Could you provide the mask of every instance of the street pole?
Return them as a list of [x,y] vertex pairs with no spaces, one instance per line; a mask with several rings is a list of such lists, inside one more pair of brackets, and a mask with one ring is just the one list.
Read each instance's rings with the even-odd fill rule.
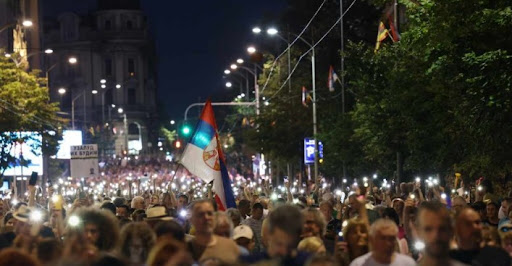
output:
[[72,127],[74,131],[75,129],[75,102],[73,99],[72,104]]
[[312,90],[313,98],[312,102],[313,102],[312,106],[313,110],[313,137],[315,142],[314,147],[315,154],[314,161],[314,174],[315,184],[317,188],[319,184],[318,181],[318,149],[317,128],[317,116],[316,101],[317,103],[316,96],[316,88],[315,61],[315,48],[316,47],[312,46],[312,54],[311,58],[312,64]]
[[128,154],[128,133],[127,118],[126,113],[123,113],[123,119],[125,135],[125,146],[126,154]]
[[[72,100],[72,127],[74,131],[75,129],[75,102],[80,96],[84,95],[84,92],[81,93],[74,98]],[[85,96],[84,97],[85,99]]]
[[[343,7],[343,0],[340,0],[340,41],[341,65],[341,86],[342,108],[342,113],[344,116],[345,112],[345,92],[344,71],[344,28]],[[342,163],[343,178],[346,178],[346,167],[345,160],[343,160]]]
[[257,80],[257,66],[258,65],[254,64],[254,85],[255,89],[256,105],[256,115],[259,116],[260,112],[260,101],[259,90],[259,86]]
[[105,123],[105,119],[104,115],[105,117],[104,111],[105,103],[104,105],[105,97],[105,91],[102,91],[102,100],[101,98],[102,102],[102,128]]

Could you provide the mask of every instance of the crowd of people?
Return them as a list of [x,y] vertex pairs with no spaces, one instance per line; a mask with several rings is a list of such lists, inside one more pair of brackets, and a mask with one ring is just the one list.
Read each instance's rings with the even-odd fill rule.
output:
[[26,195],[4,199],[0,205],[0,265],[199,265],[401,265],[512,265],[512,195],[495,195],[490,182],[482,179],[471,191],[462,184],[452,188],[437,178],[417,179],[410,183],[398,184],[378,177],[357,179],[352,183],[343,180],[339,189],[321,179],[302,183],[298,180],[286,180],[282,186],[274,186],[268,179],[248,180],[236,175],[232,180],[237,206],[226,210],[218,210],[211,186],[189,176],[185,170],[177,170],[171,162],[133,158],[132,161],[105,163],[100,177],[89,179],[57,179],[47,186],[45,194],[39,186],[29,186]]

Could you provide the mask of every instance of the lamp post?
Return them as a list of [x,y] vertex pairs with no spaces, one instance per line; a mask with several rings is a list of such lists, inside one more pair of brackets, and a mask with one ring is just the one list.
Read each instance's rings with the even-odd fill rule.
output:
[[[15,23],[10,23],[5,25],[0,28],[0,33],[9,28],[17,25],[19,23],[17,22],[13,22]],[[33,24],[34,23],[30,20],[25,20],[21,23],[23,27],[31,27]]]
[[[282,40],[286,42],[287,46],[287,51],[288,71],[288,75],[290,78],[288,83],[289,93],[291,93],[291,79],[290,75],[291,71],[291,45],[288,39],[283,38],[282,36],[278,34],[278,30],[274,28],[270,28],[266,31],[268,35],[272,36],[276,35],[277,36]],[[258,34],[262,32],[261,28],[257,27],[256,27],[252,29],[253,33]]]
[[118,113],[121,114],[122,114],[123,118],[124,130],[125,142],[124,140],[125,145],[125,149],[128,154],[128,133],[127,118],[126,114],[123,109],[124,108],[118,108]]
[[74,131],[75,129],[75,102],[80,96],[84,95],[85,91],[80,92],[77,96],[72,99],[72,127]]
[[[316,91],[315,56],[315,49],[313,45],[302,37],[298,35],[291,33],[287,33],[294,36],[300,39],[304,43],[311,49],[311,58],[312,80],[312,96],[313,128],[313,137],[315,141],[314,148],[315,153],[314,168],[314,177],[316,186],[318,186],[318,158],[319,156],[318,151],[317,128],[317,124]],[[290,47],[290,45],[286,39],[279,35],[277,29],[274,28],[270,28],[267,30],[267,34],[274,35],[278,37],[282,40],[288,43],[288,52]]]
[[[62,63],[60,61],[55,63],[48,68],[47,69],[45,73],[45,78],[46,76],[48,90],[51,91],[50,75],[49,77],[49,75],[52,69],[53,70],[58,64]],[[77,57],[69,57],[68,59],[68,63],[73,65],[77,63],[78,62],[76,58]],[[52,54],[53,52],[53,50],[51,49],[47,49],[43,52],[47,54]]]
[[[260,107],[259,90],[259,86],[257,80],[257,66],[258,65],[254,64],[254,70],[244,66],[235,64],[232,64],[230,67],[232,71],[230,72],[234,71],[239,68],[246,70],[249,73],[254,76],[254,84],[256,103],[256,115],[260,115]],[[252,54],[256,52],[256,48],[252,46],[251,46],[247,48],[248,54]],[[225,74],[227,71],[229,70],[225,70]]]

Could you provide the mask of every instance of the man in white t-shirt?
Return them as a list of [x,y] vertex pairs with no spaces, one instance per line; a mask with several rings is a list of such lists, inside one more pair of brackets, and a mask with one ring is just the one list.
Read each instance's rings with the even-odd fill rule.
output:
[[372,247],[372,251],[355,259],[349,266],[383,266],[387,265],[394,266],[413,266],[417,264],[415,262],[411,257],[395,252],[395,247],[397,243],[398,228],[392,220],[388,219],[379,219],[372,224],[369,233],[369,240]]

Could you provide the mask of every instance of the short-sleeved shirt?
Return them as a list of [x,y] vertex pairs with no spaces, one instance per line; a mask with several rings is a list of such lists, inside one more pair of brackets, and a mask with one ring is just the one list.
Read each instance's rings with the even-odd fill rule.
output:
[[352,261],[353,262],[349,265],[352,266],[414,266],[417,264],[416,263],[411,257],[397,253],[394,254],[394,258],[392,262],[389,264],[383,264],[376,261],[372,256],[372,252],[370,252],[366,254],[359,257]]
[[237,244],[233,240],[226,238],[214,235],[212,240],[206,247],[202,253],[200,252],[200,248],[196,247],[193,240],[187,243],[188,250],[189,250],[195,260],[201,263],[209,260],[213,260],[228,264],[232,264],[236,262],[240,254],[240,250]]

